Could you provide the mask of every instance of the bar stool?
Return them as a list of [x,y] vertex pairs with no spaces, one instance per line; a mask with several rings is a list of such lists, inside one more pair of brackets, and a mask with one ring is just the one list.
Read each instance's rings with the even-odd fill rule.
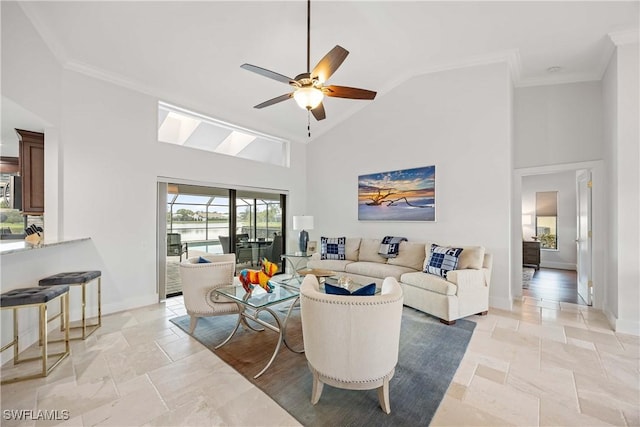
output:
[[[101,271],[80,271],[78,272],[69,272],[61,273],[44,278],[39,281],[39,286],[44,287],[54,286],[62,284],[73,286],[81,286],[82,292],[82,322],[81,326],[69,327],[69,329],[82,329],[82,335],[69,339],[75,340],[80,339],[84,340],[94,332],[101,326]],[[98,319],[97,324],[87,324],[86,317],[86,285],[97,278],[97,297]],[[70,323],[66,321],[61,323],[61,330]],[[49,322],[60,316],[60,314],[48,319]],[[87,333],[87,328],[94,328]],[[62,309],[59,311],[62,313]]]
[[[34,378],[45,377],[64,359],[70,354],[70,346],[68,329],[65,330],[64,338],[65,350],[61,352],[48,354],[47,303],[59,298],[61,303],[61,316],[68,322],[69,304],[69,285],[59,285],[46,288],[36,287],[16,289],[0,294],[0,309],[13,309],[13,341],[1,348],[0,353],[13,346],[14,354],[13,361],[14,365],[24,362],[42,359],[42,371],[36,374],[17,376],[7,380],[2,380],[0,384],[6,384]],[[23,307],[39,307],[39,334],[41,350],[41,356],[19,359],[19,331],[17,310]],[[58,356],[52,365],[48,367],[48,358]]]

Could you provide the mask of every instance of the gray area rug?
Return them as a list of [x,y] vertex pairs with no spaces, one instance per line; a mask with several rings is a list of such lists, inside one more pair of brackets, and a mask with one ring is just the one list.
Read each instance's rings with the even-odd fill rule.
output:
[[[193,336],[262,390],[305,426],[425,426],[429,424],[445,394],[465,352],[476,324],[472,321],[461,319],[451,326],[442,325],[436,318],[404,306],[401,330],[399,360],[395,374],[390,383],[390,396],[391,414],[387,415],[380,409],[376,390],[360,391],[340,389],[325,385],[320,401],[315,406],[310,403],[312,379],[304,355],[291,352],[283,345],[272,366],[259,379],[252,379],[254,375],[262,369],[269,359],[276,344],[277,335],[271,331],[255,332],[241,328],[228,344],[217,350],[213,348],[225,339],[235,325],[236,315],[201,318]],[[287,328],[287,341],[294,348],[302,348],[300,317],[299,309],[294,309]],[[182,329],[188,332],[189,316],[182,316],[170,320]]]

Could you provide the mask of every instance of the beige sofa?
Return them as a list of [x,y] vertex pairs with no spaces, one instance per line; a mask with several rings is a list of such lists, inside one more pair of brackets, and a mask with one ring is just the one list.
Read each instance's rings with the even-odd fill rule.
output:
[[[439,318],[443,323],[454,324],[456,319],[476,314],[484,314],[488,311],[489,291],[492,262],[491,254],[486,253],[484,248],[479,246],[452,246],[464,248],[460,255],[457,269],[449,272],[446,278],[423,272],[429,259],[432,242],[419,242],[405,241],[401,243],[397,257],[388,259],[378,255],[381,239],[359,238],[347,238],[345,248],[345,260],[322,260],[320,253],[313,254],[307,265],[308,268],[332,270],[341,275],[348,276],[361,283],[375,282],[380,287],[385,277],[394,277],[400,284],[404,293],[404,305],[414,308]],[[451,246],[440,242],[436,242],[442,246]]]

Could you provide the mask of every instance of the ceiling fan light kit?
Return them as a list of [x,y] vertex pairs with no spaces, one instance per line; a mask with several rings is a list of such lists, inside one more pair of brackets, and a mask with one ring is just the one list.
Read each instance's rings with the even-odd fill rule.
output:
[[314,69],[310,72],[310,0],[307,0],[307,72],[300,74],[293,79],[281,74],[250,64],[242,64],[241,68],[292,86],[294,91],[271,99],[253,106],[259,109],[293,98],[300,107],[309,111],[318,121],[326,118],[323,102],[324,96],[340,98],[370,100],[375,98],[377,92],[364,89],[332,85],[325,86],[324,84],[338,68],[346,58],[349,52],[338,44],[318,62]]
[[311,86],[303,87],[298,89],[294,92],[293,96],[296,102],[302,109],[311,110],[315,108],[323,101],[324,95],[321,90],[315,87]]

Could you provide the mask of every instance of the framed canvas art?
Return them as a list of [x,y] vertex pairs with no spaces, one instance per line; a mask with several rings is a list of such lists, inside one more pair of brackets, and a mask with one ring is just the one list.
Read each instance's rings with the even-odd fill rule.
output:
[[417,221],[435,221],[436,198],[435,191],[435,165],[431,166],[362,175],[358,177],[358,220],[364,220]]

